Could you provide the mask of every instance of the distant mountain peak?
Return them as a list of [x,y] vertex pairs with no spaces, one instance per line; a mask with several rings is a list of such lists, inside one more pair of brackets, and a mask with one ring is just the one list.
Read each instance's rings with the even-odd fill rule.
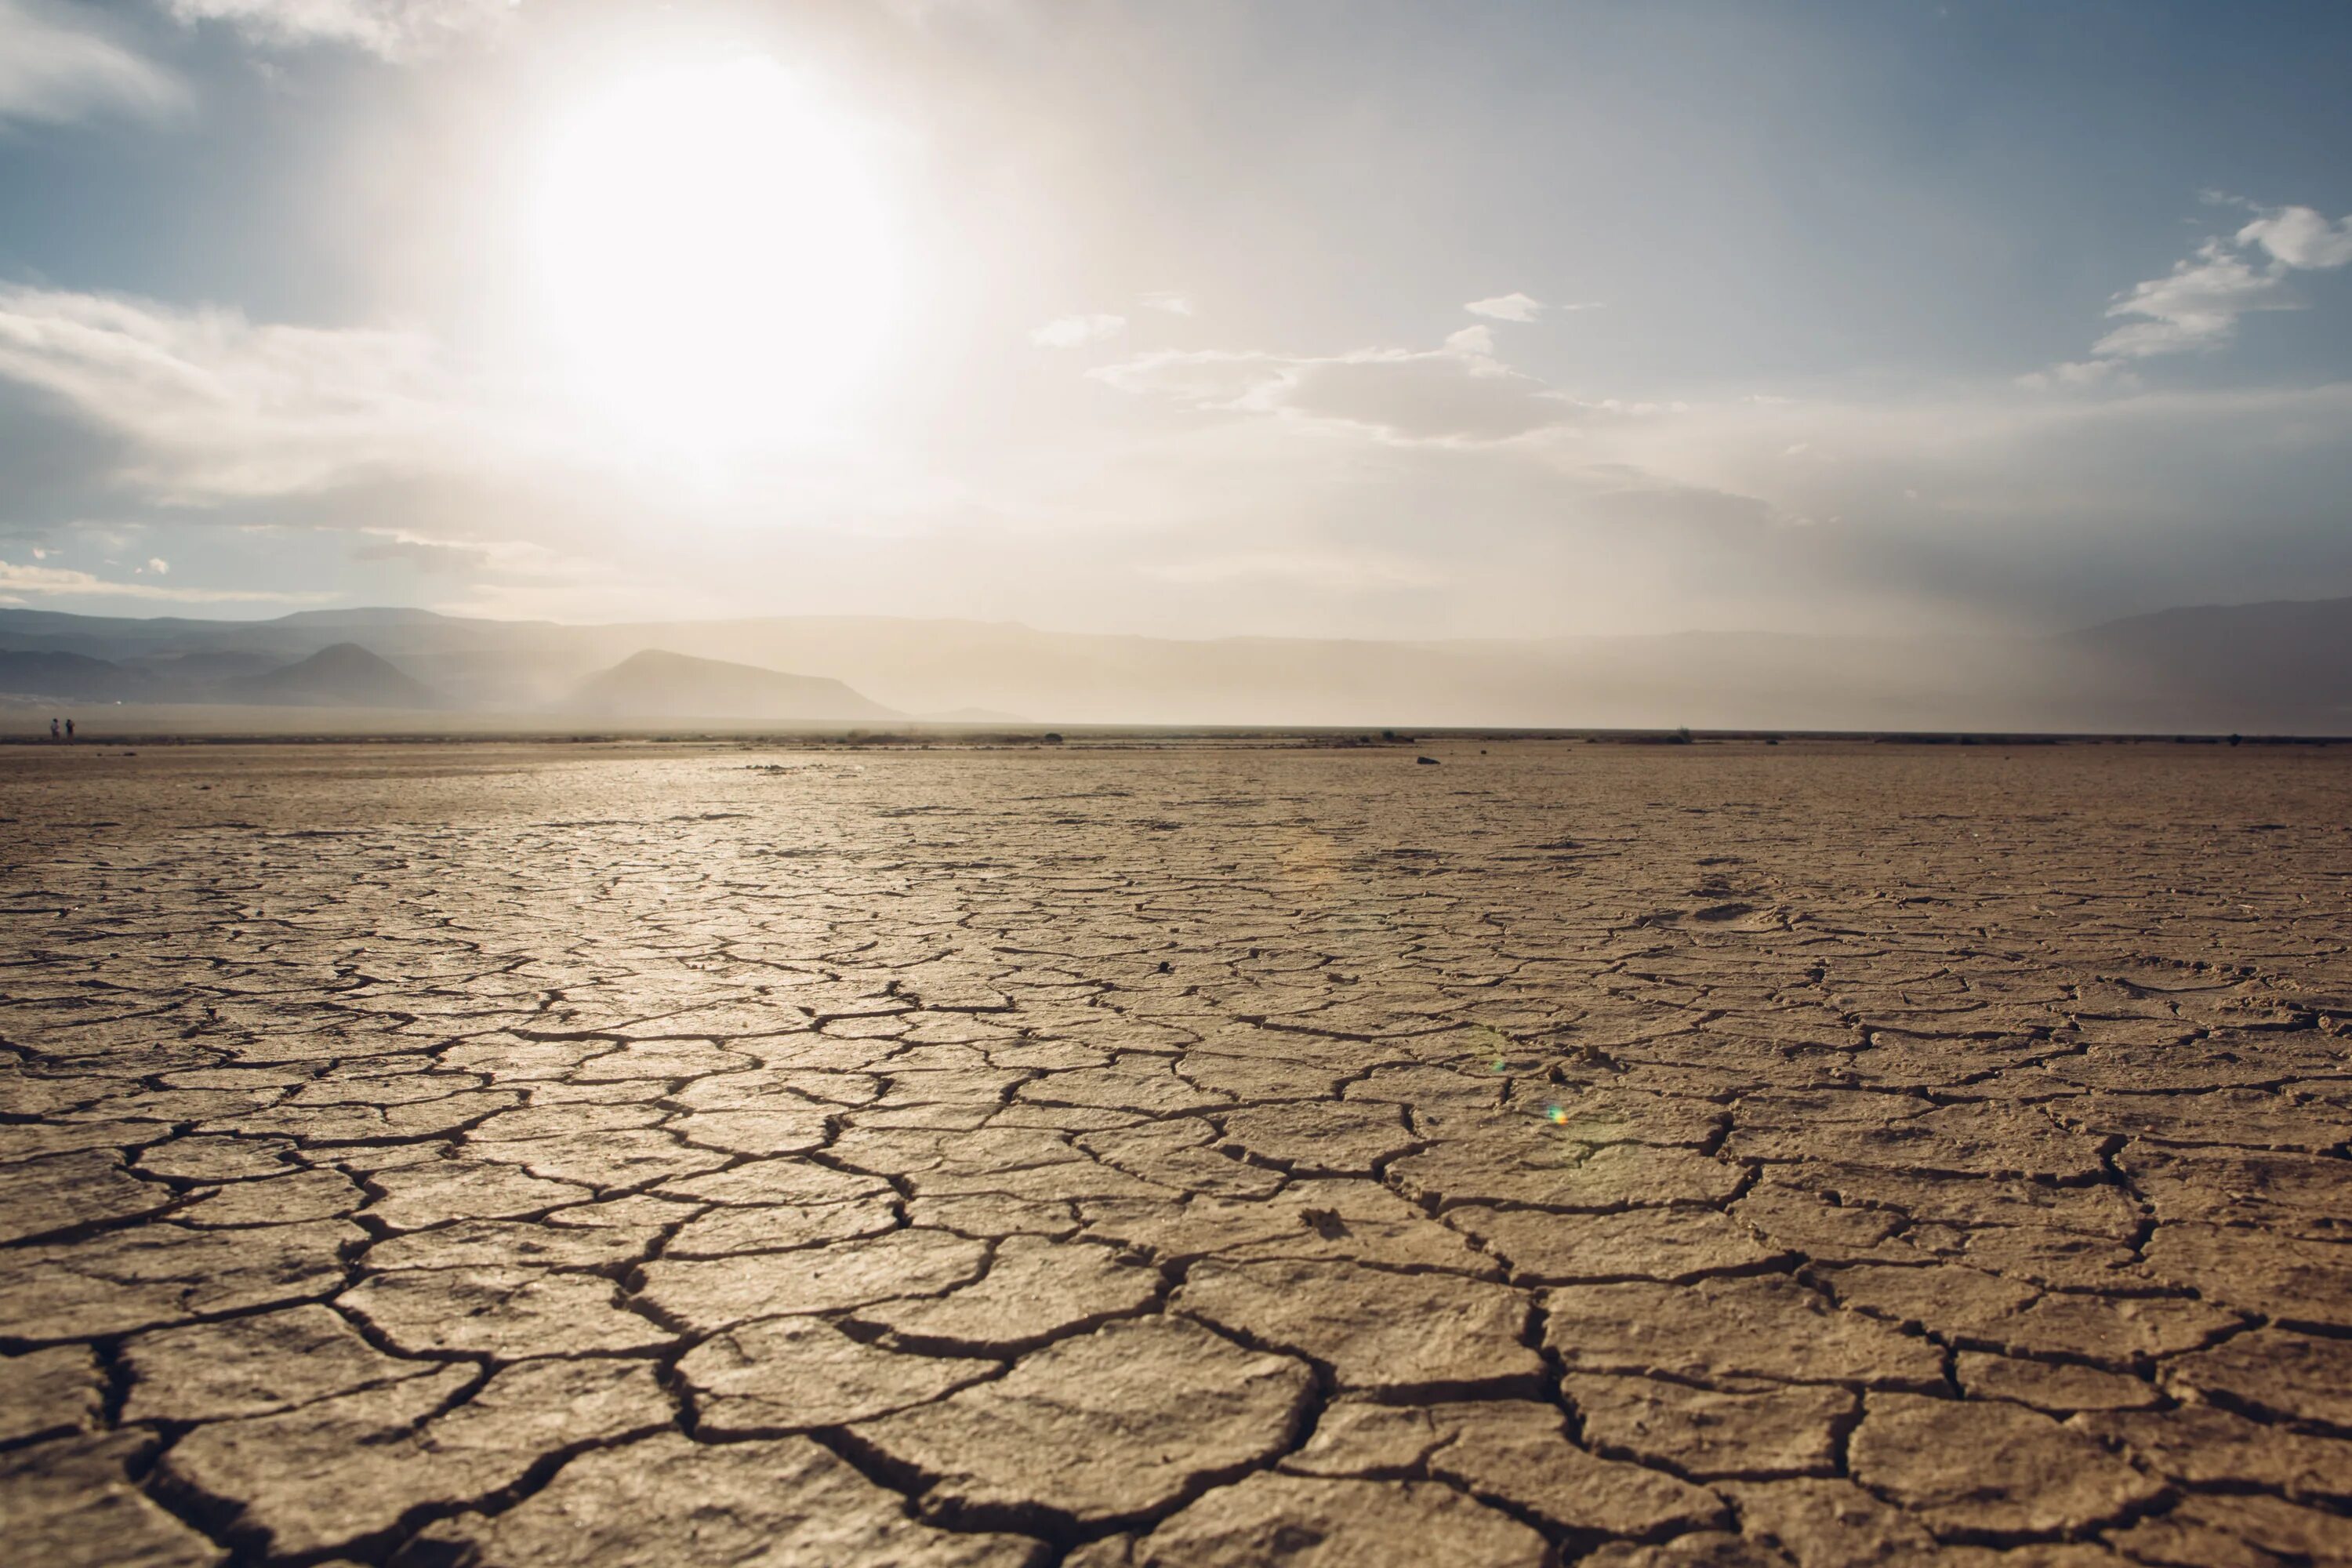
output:
[[612,718],[748,720],[767,722],[835,722],[897,720],[904,716],[868,699],[835,679],[790,674],[751,665],[698,658],[658,648],[642,649],[581,683],[570,705],[577,711]]
[[2171,608],[2070,632],[1856,636],[1689,631],[1645,636],[1381,641],[1304,638],[1192,639],[1031,631],[982,621],[834,616],[568,626],[379,609],[317,611],[269,621],[104,617],[0,606],[0,692],[58,700],[184,704],[287,703],[468,711],[550,725],[599,713],[640,723],[895,725],[906,719],[866,692],[944,722],[1062,724],[1434,725],[2180,733],[2352,733],[2352,599]]
[[444,706],[439,695],[364,646],[340,641],[285,667],[226,682],[222,693],[234,701],[372,708],[431,709]]
[[419,608],[390,606],[362,606],[347,608],[298,611],[276,618],[274,624],[284,626],[374,626],[441,624],[451,618],[439,613]]

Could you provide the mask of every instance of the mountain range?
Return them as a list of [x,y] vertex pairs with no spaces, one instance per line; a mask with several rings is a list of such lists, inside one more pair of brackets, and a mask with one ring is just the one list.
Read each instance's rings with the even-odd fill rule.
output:
[[706,715],[757,722],[846,722],[906,718],[860,695],[837,679],[787,674],[742,664],[701,658],[656,649],[640,652],[580,683],[567,706],[571,710],[595,717],[628,719],[655,715]]
[[0,693],[49,702],[327,706],[613,722],[877,723],[908,720],[1171,725],[1415,725],[1916,731],[2352,733],[2352,599],[2179,608],[2053,634],[1896,637],[1725,632],[1511,639],[1172,638],[1050,632],[1003,622],[814,616],[683,623],[583,625],[450,616],[409,608],[309,611],[264,621],[105,617],[0,607]]

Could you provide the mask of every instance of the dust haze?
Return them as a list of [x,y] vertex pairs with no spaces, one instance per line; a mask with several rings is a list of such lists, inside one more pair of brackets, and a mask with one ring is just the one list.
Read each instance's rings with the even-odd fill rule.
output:
[[381,722],[350,710],[459,718],[474,728],[571,722],[886,725],[889,723],[1775,729],[1836,731],[2332,734],[2352,731],[2352,601],[2182,609],[2055,635],[1905,637],[1692,632],[1645,637],[1399,641],[1264,637],[1196,640],[1051,633],[1013,624],[835,616],[591,626],[452,617],[415,611],[305,612],[266,622],[109,619],[0,609],[0,685],[20,730],[58,707],[152,709],[159,728],[250,728],[261,708],[288,710],[267,727],[299,729],[304,711],[330,731]]

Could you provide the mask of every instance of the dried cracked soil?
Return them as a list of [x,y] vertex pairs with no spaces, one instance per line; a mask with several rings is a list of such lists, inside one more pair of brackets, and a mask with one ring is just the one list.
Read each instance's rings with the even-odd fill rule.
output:
[[1283,746],[900,751],[535,745],[12,749],[0,772],[0,1509],[13,1561],[46,1564],[687,1565],[1722,1564],[2248,1565],[2352,1563],[2352,752],[2186,747],[1631,746],[1499,742],[1351,752]]

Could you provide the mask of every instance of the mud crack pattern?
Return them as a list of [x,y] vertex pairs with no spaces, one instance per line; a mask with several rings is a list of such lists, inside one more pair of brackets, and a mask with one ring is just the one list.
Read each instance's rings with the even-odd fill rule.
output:
[[1500,742],[1363,752],[1252,747],[984,752],[419,746],[22,752],[0,760],[0,1506],[17,1560],[52,1564],[2267,1564],[2352,1563],[2352,765],[2336,754],[2186,748],[1633,747]]

